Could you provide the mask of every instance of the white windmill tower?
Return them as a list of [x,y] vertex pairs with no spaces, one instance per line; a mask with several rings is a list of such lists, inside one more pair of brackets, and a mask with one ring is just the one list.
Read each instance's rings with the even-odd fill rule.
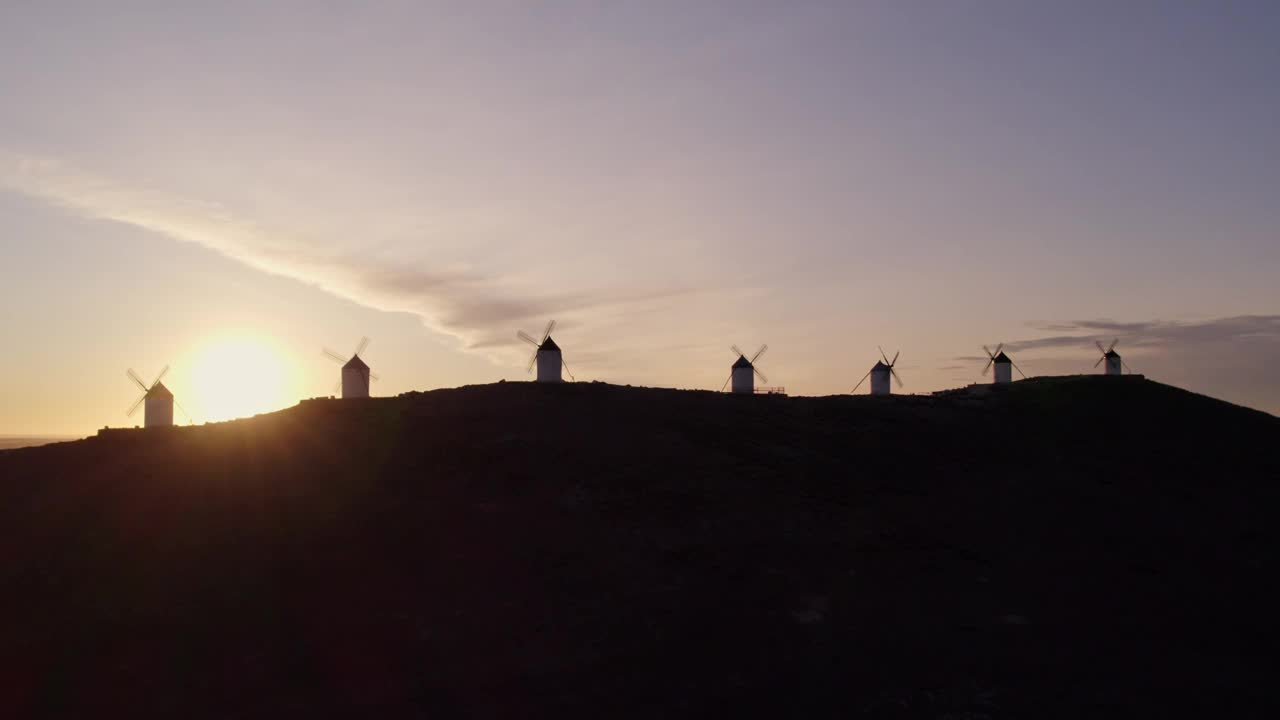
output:
[[990,359],[983,370],[983,374],[989,369],[993,369],[993,384],[999,384],[1012,383],[1012,370],[1017,369],[1018,373],[1026,380],[1025,374],[1013,362],[1010,357],[1003,352],[1003,343],[999,343],[994,352],[984,345],[983,348]]
[[366,349],[370,341],[368,337],[362,337],[350,358],[346,358],[339,354],[326,348],[322,349],[323,354],[338,363],[342,364],[340,385],[342,398],[346,399],[355,398],[370,398],[370,380],[378,380],[378,376],[372,373],[368,365],[360,358],[360,354]]
[[144,407],[144,428],[173,426],[173,412],[175,404],[190,423],[190,418],[176,401],[173,394],[160,380],[169,372],[169,366],[165,366],[150,385],[145,384],[133,369],[127,369],[127,377],[141,389],[143,393],[128,409],[126,415],[131,418],[139,407]]
[[757,375],[762,383],[768,383],[767,377],[754,365],[768,349],[767,344],[763,344],[749,360],[736,344],[731,346],[732,352],[738,356],[736,360],[731,367],[731,373],[722,386],[721,391],[731,384],[731,393],[753,394],[755,390],[754,379]]
[[1104,374],[1109,376],[1114,375],[1119,376],[1124,371],[1132,372],[1119,354],[1114,349],[1118,342],[1118,339],[1113,339],[1113,342],[1105,350],[1099,341],[1094,341],[1100,352],[1101,356],[1094,366],[1095,369],[1105,361]]
[[561,370],[568,374],[571,380],[576,380],[564,360],[561,350],[550,336],[556,325],[556,320],[550,320],[547,325],[540,341],[535,339],[522,330],[517,332],[517,337],[532,345],[535,349],[527,368],[527,372],[531,372],[536,364],[537,368],[536,381],[544,383],[559,383],[563,381]]
[[882,360],[877,362],[867,374],[854,387],[850,393],[854,393],[869,376],[871,380],[870,395],[891,395],[890,377],[902,388],[903,384],[895,369],[896,362],[901,351],[895,353],[895,358],[891,362],[884,353],[882,348],[878,347]]

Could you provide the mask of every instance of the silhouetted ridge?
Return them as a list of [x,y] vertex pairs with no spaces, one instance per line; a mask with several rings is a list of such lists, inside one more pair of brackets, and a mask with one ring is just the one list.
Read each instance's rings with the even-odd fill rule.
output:
[[4,717],[725,717],[1241,717],[1274,705],[1269,680],[1279,631],[1271,566],[1278,552],[1273,511],[1280,496],[1277,418],[1132,376],[1088,376],[975,386],[934,396],[751,397],[582,383],[501,383],[358,401],[315,400],[269,415],[217,425],[110,432],[84,441],[0,452],[0,586],[7,609],[0,627]]

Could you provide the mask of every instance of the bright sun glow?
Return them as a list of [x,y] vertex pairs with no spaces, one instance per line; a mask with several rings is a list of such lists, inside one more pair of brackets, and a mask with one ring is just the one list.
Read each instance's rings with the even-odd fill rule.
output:
[[291,387],[283,358],[270,341],[250,336],[236,336],[217,339],[196,354],[190,373],[189,391],[191,400],[189,410],[197,422],[222,421],[280,409],[288,405]]

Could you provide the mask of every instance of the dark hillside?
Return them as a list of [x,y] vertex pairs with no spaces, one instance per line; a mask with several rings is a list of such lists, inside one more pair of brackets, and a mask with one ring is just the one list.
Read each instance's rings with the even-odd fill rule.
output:
[[1264,717],[1280,709],[1271,689],[1278,640],[1276,573],[1280,419],[1138,378],[1046,378],[934,397],[750,397],[587,384],[506,383],[363,401],[316,401],[258,418],[196,428],[112,433],[77,442],[0,453],[0,717],[395,717],[718,717],[739,714],[808,717]]

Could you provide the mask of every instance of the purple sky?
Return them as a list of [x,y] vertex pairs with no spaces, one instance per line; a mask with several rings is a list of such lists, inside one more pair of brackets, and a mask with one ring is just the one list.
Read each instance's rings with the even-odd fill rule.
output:
[[[718,389],[733,359],[726,346],[771,344],[762,369],[793,394],[846,393],[884,349],[898,351],[908,391],[922,392],[974,381],[982,343],[1011,342],[1029,375],[1092,371],[1094,338],[1116,338],[1135,372],[1237,402],[1280,413],[1280,43],[1280,7],[1274,3],[1082,2],[644,2],[523,3],[7,3],[0,11],[0,318],[11,342],[0,387],[0,433],[81,432],[120,423],[132,397],[124,367],[147,374],[173,363],[170,386],[202,420],[277,407],[329,391],[337,373],[318,351],[374,337],[367,359],[384,378],[375,394],[527,377],[515,332],[559,319],[558,342],[579,379]],[[262,402],[217,405],[238,391]],[[265,356],[280,367],[256,374]]]

